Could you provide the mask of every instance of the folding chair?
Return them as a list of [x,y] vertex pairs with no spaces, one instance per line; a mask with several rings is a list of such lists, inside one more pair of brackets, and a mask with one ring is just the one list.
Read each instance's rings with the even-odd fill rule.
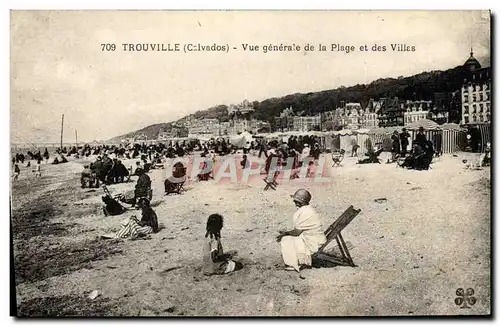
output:
[[386,163],[387,164],[395,163],[395,162],[397,163],[400,157],[400,154],[396,153],[398,154],[391,154],[391,155],[390,159],[389,157]]
[[333,163],[332,167],[340,167],[342,162],[344,158],[345,152],[344,150],[339,151],[341,152],[336,152],[332,153],[332,159]]
[[183,191],[185,191],[184,186],[185,180],[181,182],[176,184],[176,187],[179,194]]
[[[197,175],[198,181],[208,181],[210,179],[214,179],[213,173],[213,169],[208,172],[203,174],[201,174],[201,173]],[[206,169],[208,165],[205,161],[202,168],[202,169]]]
[[[352,205],[346,209],[342,215],[335,221],[332,224],[325,232],[327,240],[319,249],[315,256],[317,259],[325,261],[332,263],[336,265],[356,267],[351,257],[346,244],[341,234],[341,231],[360,213],[361,209],[355,210]],[[333,239],[335,239],[339,248],[342,257],[336,256],[330,253],[325,252],[324,250]]]
[[263,179],[266,184],[266,185],[263,190],[266,191],[270,189],[276,190],[277,185],[278,187],[277,179],[280,173],[280,171],[278,170],[274,172],[273,179],[270,181],[269,181],[267,176]]
[[133,168],[131,165],[129,169],[127,169],[129,173],[125,182],[130,182],[131,178],[131,177],[133,174]]
[[184,177],[183,181],[177,182],[170,182],[167,186],[167,181],[170,181],[168,180],[169,179],[165,180],[165,195],[168,195],[173,193],[177,194],[181,194],[182,191],[186,191],[185,190],[183,186],[185,182],[186,178]]
[[107,195],[112,198],[114,198],[111,194],[109,190],[106,185],[103,185],[102,188],[105,194],[106,195]]

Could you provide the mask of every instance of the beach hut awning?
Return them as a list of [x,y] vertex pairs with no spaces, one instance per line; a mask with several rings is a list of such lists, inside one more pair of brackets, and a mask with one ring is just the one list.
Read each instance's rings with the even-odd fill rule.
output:
[[236,147],[242,148],[246,146],[252,142],[253,140],[253,136],[249,133],[245,131],[238,135],[231,137],[229,141],[234,146],[238,146]]
[[352,135],[352,131],[348,129],[345,129],[341,130],[337,133],[343,136],[346,135]]
[[461,126],[455,123],[446,123],[440,126],[440,128],[444,130],[463,130],[466,128],[459,127]]
[[371,129],[358,129],[357,132],[359,134],[368,134],[370,130]]
[[316,136],[321,137],[325,135],[325,132],[321,131],[313,131],[310,133],[314,136]]
[[431,120],[427,119],[423,119],[412,123],[406,127],[407,129],[412,130],[417,130],[421,127],[422,127],[426,130],[435,130],[440,129],[438,124],[435,122]]

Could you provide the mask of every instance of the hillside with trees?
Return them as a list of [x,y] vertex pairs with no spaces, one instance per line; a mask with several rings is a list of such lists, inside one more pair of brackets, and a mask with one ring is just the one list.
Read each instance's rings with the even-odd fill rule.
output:
[[[369,84],[360,84],[349,87],[342,86],[335,89],[303,94],[299,93],[252,102],[255,110],[253,116],[257,119],[269,122],[274,127],[274,119],[284,109],[291,106],[295,114],[302,115],[313,115],[323,112],[332,110],[340,106],[341,102],[359,102],[365,108],[370,99],[378,99],[386,97],[396,97],[406,100],[434,100],[434,92],[452,92],[461,89],[466,73],[462,65],[449,70],[425,72],[407,77],[377,79]],[[205,110],[201,110],[179,120],[181,122],[189,117],[197,119],[217,118],[220,122],[228,121],[228,105],[219,105]],[[131,137],[136,134],[145,133],[150,140],[157,137],[159,132],[170,130],[172,123],[163,123],[149,126],[134,132],[114,138],[116,140]]]

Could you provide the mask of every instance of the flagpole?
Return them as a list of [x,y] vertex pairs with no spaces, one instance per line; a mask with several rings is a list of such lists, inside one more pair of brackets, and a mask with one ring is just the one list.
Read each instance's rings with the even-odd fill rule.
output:
[[63,148],[63,135],[64,119],[64,114],[62,114],[61,129],[61,133],[60,146],[61,152]]

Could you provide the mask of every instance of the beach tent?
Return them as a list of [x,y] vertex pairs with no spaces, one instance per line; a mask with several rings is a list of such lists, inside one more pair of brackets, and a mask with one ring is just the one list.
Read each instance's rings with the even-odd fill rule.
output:
[[238,135],[234,136],[231,137],[229,141],[234,146],[238,148],[244,148],[250,146],[250,143],[254,140],[252,135],[249,133],[245,131]]
[[481,152],[485,152],[487,143],[489,142],[491,143],[492,132],[490,124],[479,124],[478,127],[479,131],[480,129],[481,139]]
[[198,136],[194,137],[198,140],[202,142],[206,142],[210,141],[211,137],[207,136],[203,136],[199,135]]
[[338,151],[340,148],[340,138],[334,131],[330,131],[325,133],[324,140],[325,144],[324,145],[324,149],[328,149],[333,152],[334,151]]
[[339,150],[343,149],[347,152],[351,152],[352,147],[353,145],[352,140],[355,136],[352,130],[346,129],[344,129],[337,132],[339,141],[338,142],[339,146]]
[[410,124],[405,128],[408,130],[417,130],[417,132],[419,128],[422,127],[426,130],[438,130],[440,129],[439,125],[435,122],[431,120],[427,119],[423,119],[414,122]]
[[434,145],[436,151],[440,152],[442,149],[442,131],[439,125],[435,122],[431,120],[427,119],[421,119],[423,120],[416,121],[412,123],[405,127],[411,135],[410,142],[410,149],[413,145],[413,140],[415,139],[420,127],[424,127],[424,133],[427,139],[432,141]]
[[442,130],[442,145],[441,149],[443,153],[452,153],[460,150],[464,148],[466,143],[466,129],[462,128],[457,124],[451,123],[446,123],[440,126]]
[[272,133],[266,134],[264,137],[267,139],[277,139],[280,137],[278,136],[279,134],[278,132],[274,132]]
[[352,149],[352,145],[356,144],[361,147],[358,150],[358,155],[366,152],[366,145],[369,139],[373,147],[377,143],[382,143],[386,151],[387,149],[387,145],[393,131],[392,128],[374,128],[372,129],[360,129],[355,131],[356,139],[352,139],[352,143],[349,153]]
[[465,131],[466,129],[461,127],[458,124],[454,123],[445,123],[441,125],[440,124],[440,128],[444,130],[460,130]]
[[392,147],[392,140],[391,138],[394,132],[396,131],[401,134],[403,126],[392,126],[394,127],[379,128],[375,128],[370,130],[369,134],[373,145],[377,143],[381,143],[384,149],[384,151],[391,151]]
[[477,133],[475,137],[479,137],[479,139],[477,139],[478,143],[478,150],[481,152],[485,152],[486,146],[489,141],[491,143],[492,134],[491,125],[488,123],[479,123],[475,124],[470,124],[463,126],[468,128],[467,129],[466,135],[470,133],[475,129]]

